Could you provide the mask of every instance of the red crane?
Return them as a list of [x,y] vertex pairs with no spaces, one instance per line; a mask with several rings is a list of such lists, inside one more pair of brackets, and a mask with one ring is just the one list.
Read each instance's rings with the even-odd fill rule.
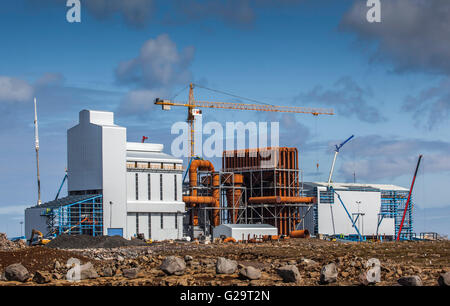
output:
[[397,241],[399,241],[406,214],[407,212],[408,206],[410,203],[411,196],[415,181],[419,167],[421,160],[423,155],[419,155],[419,158],[417,164],[412,182],[409,193],[406,203],[405,208],[403,214],[402,221],[401,221],[397,237]]

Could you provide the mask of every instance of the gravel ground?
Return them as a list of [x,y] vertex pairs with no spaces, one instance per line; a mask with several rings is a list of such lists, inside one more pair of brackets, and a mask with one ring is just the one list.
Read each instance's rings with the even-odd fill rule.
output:
[[[248,244],[226,243],[201,244],[190,242],[168,242],[154,243],[144,246],[132,246],[116,248],[94,248],[58,250],[39,247],[27,248],[25,252],[2,252],[0,256],[0,269],[4,269],[5,259],[14,255],[14,262],[26,261],[23,254],[32,253],[42,261],[30,268],[33,272],[38,268],[56,274],[56,278],[46,285],[99,285],[103,286],[142,285],[158,286],[163,285],[191,285],[195,286],[228,285],[246,286],[250,285],[303,286],[320,285],[319,280],[322,267],[331,262],[335,263],[338,271],[337,281],[328,285],[349,286],[360,285],[359,277],[368,259],[377,257],[381,263],[381,280],[376,286],[388,286],[395,285],[400,277],[416,275],[422,279],[424,285],[435,286],[440,274],[450,271],[450,241],[351,243],[333,242],[314,239],[292,239],[284,241]],[[100,277],[73,283],[57,278],[67,273],[67,268],[54,269],[55,259],[64,264],[69,257],[75,257],[93,263]],[[223,257],[237,261],[241,268],[250,265],[262,271],[261,278],[257,280],[245,280],[240,278],[237,271],[232,274],[216,274],[215,265],[218,257]],[[166,275],[159,268],[164,259],[172,255],[187,259],[184,275]],[[275,270],[284,265],[296,265],[302,279],[297,283],[284,283]],[[136,278],[130,279],[123,276],[122,271],[129,268],[139,270]],[[4,282],[0,281],[0,285],[38,285],[31,281],[26,283]],[[39,252],[43,250],[58,252],[51,256]],[[9,258],[6,263],[13,263]]]

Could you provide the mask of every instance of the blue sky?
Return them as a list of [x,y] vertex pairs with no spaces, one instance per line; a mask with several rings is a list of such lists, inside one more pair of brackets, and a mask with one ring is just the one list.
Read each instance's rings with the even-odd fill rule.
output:
[[[81,23],[67,23],[66,18],[67,9],[63,0],[15,0],[2,2],[0,9],[0,127],[0,230],[12,236],[20,234],[20,221],[23,217],[23,207],[35,204],[36,192],[32,96],[38,97],[40,126],[42,192],[44,202],[53,199],[63,177],[66,164],[66,130],[77,123],[79,110],[87,108],[115,111],[117,123],[128,127],[128,141],[139,141],[144,134],[154,142],[164,143],[167,151],[175,136],[170,134],[171,123],[185,120],[185,111],[181,108],[166,113],[151,105],[155,97],[171,97],[191,81],[212,88],[273,104],[333,108],[337,115],[314,118],[308,115],[287,116],[265,113],[206,110],[203,121],[280,121],[281,146],[298,146],[306,181],[326,180],[332,158],[332,146],[355,133],[355,138],[341,150],[335,173],[334,181],[352,181],[354,171],[358,182],[395,184],[409,187],[418,155],[425,154],[414,194],[416,205],[416,231],[436,231],[449,234],[450,201],[445,192],[450,179],[450,131],[449,122],[450,100],[450,22],[445,12],[450,10],[450,4],[440,1],[382,0],[381,23],[367,23],[365,1],[291,0],[208,0],[161,1],[157,0],[81,0]],[[196,97],[203,100],[234,101],[230,97],[196,88]],[[176,99],[187,100],[187,92],[183,91]]]

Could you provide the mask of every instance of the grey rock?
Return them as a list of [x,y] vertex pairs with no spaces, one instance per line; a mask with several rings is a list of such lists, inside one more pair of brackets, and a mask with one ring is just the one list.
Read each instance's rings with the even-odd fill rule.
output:
[[5,269],[5,276],[7,280],[12,281],[18,281],[23,282],[27,281],[30,276],[28,271],[21,263],[18,263],[10,265]]
[[276,270],[278,275],[282,277],[284,282],[299,282],[301,279],[301,277],[298,269],[297,266],[293,265],[288,265],[281,267]]
[[221,257],[219,257],[216,264],[216,273],[219,274],[234,274],[237,269],[237,262],[233,260],[231,260]]
[[338,272],[336,267],[335,263],[331,263],[322,267],[320,274],[320,283],[325,284],[327,284],[332,283],[337,281]]
[[55,261],[54,265],[54,269],[57,270],[58,270],[63,266],[58,262],[60,261]]
[[368,285],[372,285],[381,281],[381,270],[380,266],[374,266],[373,268],[369,269],[368,270],[361,273],[359,278],[361,284],[366,286]]
[[252,280],[256,280],[260,278],[261,276],[261,271],[251,266],[246,266],[240,270],[239,273],[240,277],[246,279]]
[[128,269],[123,269],[122,272],[123,276],[129,279],[133,279],[136,278],[139,271],[139,269],[137,268],[132,268]]
[[315,261],[310,259],[302,258],[300,262],[302,264],[306,266],[307,267],[313,267],[318,266],[318,263]]
[[0,273],[0,281],[7,281],[7,279],[4,272],[2,273]]
[[113,271],[111,267],[105,267],[103,270],[103,276],[106,277],[112,277],[114,275]]
[[33,281],[39,284],[43,284],[48,283],[52,281],[52,275],[48,272],[38,271],[34,274]]
[[165,273],[169,275],[180,275],[184,274],[186,267],[186,265],[184,260],[178,257],[172,256],[170,256],[165,258],[160,267],[161,270]]
[[186,255],[184,258],[185,262],[189,262],[193,260],[193,257],[189,255]]
[[439,286],[450,286],[450,272],[446,272],[446,273],[440,275],[438,279],[438,282]]
[[399,278],[397,281],[400,285],[405,286],[421,286],[423,285],[422,281],[420,277],[416,275],[412,275],[414,276],[407,276]]
[[99,277],[99,276],[93,266],[90,262],[80,266],[80,275],[82,280],[87,279],[94,279]]

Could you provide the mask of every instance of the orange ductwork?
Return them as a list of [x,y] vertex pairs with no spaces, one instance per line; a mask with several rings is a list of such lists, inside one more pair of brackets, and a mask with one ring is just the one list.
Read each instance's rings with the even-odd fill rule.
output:
[[235,208],[234,210],[229,212],[229,216],[232,221],[232,223],[236,223],[237,221],[238,212],[242,190],[239,188],[242,187],[243,181],[243,175],[239,174],[233,174],[233,175],[226,178],[225,181],[227,184],[234,185],[235,189],[228,189],[226,193],[228,206],[230,208]]
[[[197,178],[198,170],[208,171],[212,173],[215,171],[213,165],[210,161],[206,160],[192,160],[189,170],[189,176],[190,196],[184,196],[183,201],[191,207],[195,207],[199,204],[205,204],[213,206],[219,208],[220,204],[220,197],[218,188],[220,184],[220,179],[218,174],[213,174],[213,186],[214,188],[212,196],[197,196],[197,192],[196,188],[198,185]],[[218,209],[213,211],[213,218],[212,222],[214,226],[219,225],[220,220],[219,211]],[[198,225],[198,220],[197,211],[193,209],[192,216],[192,225]]]
[[290,235],[291,238],[309,238],[310,236],[310,234],[308,230],[306,229],[304,230],[296,230],[291,232]]

